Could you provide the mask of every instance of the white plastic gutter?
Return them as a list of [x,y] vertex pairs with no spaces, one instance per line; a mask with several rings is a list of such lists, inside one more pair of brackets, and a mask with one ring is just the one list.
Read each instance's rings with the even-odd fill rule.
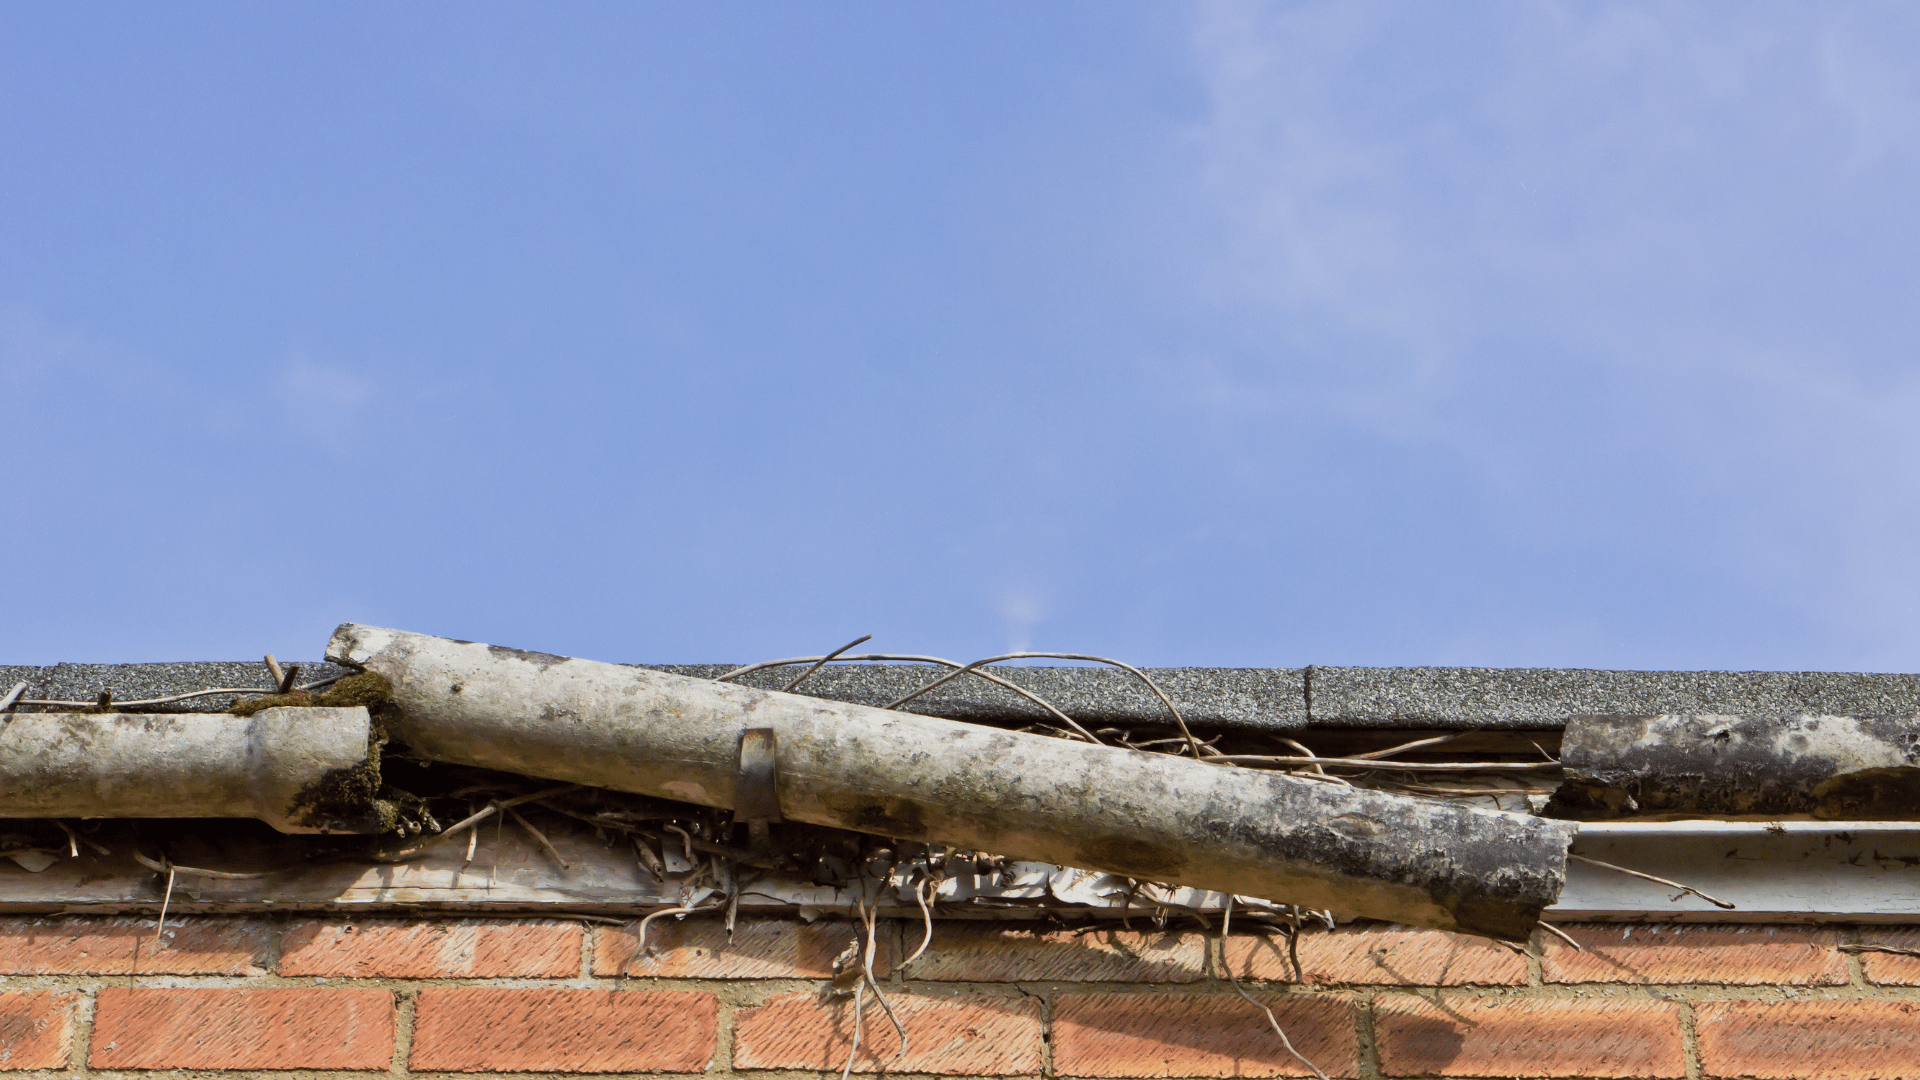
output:
[[1920,821],[1771,821],[1686,820],[1685,821],[1582,823],[1572,849],[1575,853],[1684,883],[1735,905],[1733,911],[1723,911],[1698,898],[1661,885],[1574,861],[1569,863],[1566,887],[1545,916],[1554,921],[1670,918],[1689,921],[1807,922],[1818,921],[1897,922],[1920,920]]

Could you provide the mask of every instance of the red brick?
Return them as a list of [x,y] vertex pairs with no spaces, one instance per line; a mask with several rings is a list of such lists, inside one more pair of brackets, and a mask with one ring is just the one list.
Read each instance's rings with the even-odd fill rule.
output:
[[[1054,1071],[1066,1077],[1233,1077],[1310,1076],[1310,1071],[1284,1049],[1264,1013],[1235,994],[1218,993],[1202,995],[1122,994],[1061,996],[1056,1003],[1053,1023]],[[1358,1077],[1352,998],[1342,995],[1254,995],[1270,1007],[1294,1048],[1330,1076]]]
[[1696,1030],[1704,1076],[1797,1080],[1913,1080],[1920,1077],[1920,1003],[1857,1001],[1816,1002],[1714,1002],[1695,1005]]
[[392,995],[384,990],[315,988],[202,989],[110,987],[100,990],[91,1039],[90,1067],[97,1069],[388,1069],[394,1044],[394,1011]]
[[[1387,927],[1343,927],[1333,931],[1303,931],[1297,948],[1303,976],[1308,983],[1419,985],[1523,985],[1529,980],[1525,955],[1483,938],[1437,931]],[[1292,982],[1295,978],[1284,934],[1234,936],[1226,942],[1224,958],[1237,977]]]
[[272,929],[264,920],[238,918],[169,918],[157,949],[154,942],[155,919],[59,917],[0,918],[0,974],[128,974],[136,970],[142,974],[264,975],[270,957]]
[[72,1034],[72,1015],[79,998],[72,993],[0,993],[0,1070],[59,1069],[68,1066]]
[[[723,923],[711,917],[696,916],[683,920],[660,918],[647,928],[650,957],[634,960],[638,920],[623,928],[595,927],[593,972],[598,975],[729,979],[752,978],[825,978],[831,974],[833,959],[855,939],[855,923],[841,920],[822,920],[811,923],[782,919],[740,920],[730,943]],[[875,975],[883,978],[888,972],[887,934],[876,935]]]
[[1845,955],[1837,951],[1838,932],[1832,929],[1767,926],[1663,925],[1637,924],[1570,924],[1559,927],[1584,947],[1578,951],[1552,935],[1543,935],[1542,973],[1545,981],[1565,983],[1729,984],[1738,985],[1843,985],[1849,980]]
[[1383,1076],[1645,1077],[1678,1078],[1686,1074],[1678,1005],[1635,1000],[1595,1000],[1445,997],[1439,1005],[1425,996],[1386,994],[1374,999],[1375,1024]]
[[[1866,980],[1876,985],[1903,986],[1920,985],[1920,957],[1863,951],[1859,954]],[[1920,951],[1920,930],[1908,929],[1891,930],[1868,928],[1862,937],[1862,944]]]
[[718,999],[712,994],[592,990],[459,988],[427,988],[419,993],[410,1063],[413,1070],[544,1072],[694,1072],[706,1069],[717,1046]]
[[[1036,1074],[1040,1071],[1042,1038],[1038,1003],[1033,999],[976,997],[953,999],[893,994],[887,999],[908,1032],[908,1053],[896,1060],[900,1039],[883,1011],[869,995],[863,1006],[861,1047],[853,1068],[859,1072],[922,1073],[975,1076]],[[775,997],[765,1005],[738,1010],[734,1020],[734,1065],[736,1069],[838,1070],[845,1064],[851,1042],[854,1006],[851,996],[823,1002],[817,994],[801,993]]]
[[543,920],[452,919],[443,921],[364,920],[295,922],[284,937],[279,972],[295,976],[427,978],[570,977],[578,975],[583,931],[577,923]]
[[[998,982],[1063,980],[1078,981],[1192,982],[1205,977],[1205,941],[1199,934],[1174,932],[1151,934],[1112,929],[1079,932],[1015,923],[951,921],[937,924],[929,948],[907,972],[914,979]],[[922,930],[916,926],[908,929],[908,951],[918,947]]]

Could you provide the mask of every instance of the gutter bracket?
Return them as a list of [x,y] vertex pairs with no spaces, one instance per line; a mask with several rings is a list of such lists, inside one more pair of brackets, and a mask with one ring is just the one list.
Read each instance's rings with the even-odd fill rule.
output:
[[754,849],[762,849],[769,845],[769,825],[782,822],[777,786],[776,738],[773,728],[744,729],[739,744],[738,765],[735,783],[734,818],[747,823]]

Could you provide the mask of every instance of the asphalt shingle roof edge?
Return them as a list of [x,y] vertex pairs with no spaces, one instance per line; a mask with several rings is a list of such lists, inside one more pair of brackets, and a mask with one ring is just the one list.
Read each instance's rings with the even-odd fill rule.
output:
[[[1316,666],[1307,668],[1147,668],[1196,728],[1282,731],[1313,727],[1553,729],[1580,714],[1728,713],[1758,718],[1809,714],[1920,717],[1920,675],[1813,672],[1635,671],[1437,667],[1385,668]],[[93,701],[103,688],[122,701],[166,696],[211,687],[268,688],[266,667],[257,661],[146,664],[62,664],[44,667],[0,667],[0,690],[26,680],[28,698]],[[1116,669],[1088,667],[995,667],[995,673],[1035,692],[1085,723],[1164,723],[1165,707],[1132,676]],[[882,707],[939,677],[946,670],[922,665],[850,665],[825,668],[810,677],[797,693]],[[961,720],[1041,720],[1046,714],[1024,698],[980,680],[964,676],[902,707],[911,711]],[[803,668],[756,672],[740,681],[766,689],[783,689]],[[697,677],[717,677],[735,665],[637,665]],[[331,664],[302,662],[302,683],[344,672]],[[217,712],[231,700],[214,696],[181,703],[177,708]]]

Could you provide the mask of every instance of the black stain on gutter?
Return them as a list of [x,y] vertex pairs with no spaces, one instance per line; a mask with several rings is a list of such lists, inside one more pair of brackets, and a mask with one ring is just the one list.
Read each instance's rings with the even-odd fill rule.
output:
[[1698,714],[1645,716],[1583,716],[1570,719],[1561,746],[1564,780],[1547,808],[1547,814],[1581,821],[1656,816],[1808,817],[1820,819],[1920,820],[1920,719],[1801,715],[1778,719]]

